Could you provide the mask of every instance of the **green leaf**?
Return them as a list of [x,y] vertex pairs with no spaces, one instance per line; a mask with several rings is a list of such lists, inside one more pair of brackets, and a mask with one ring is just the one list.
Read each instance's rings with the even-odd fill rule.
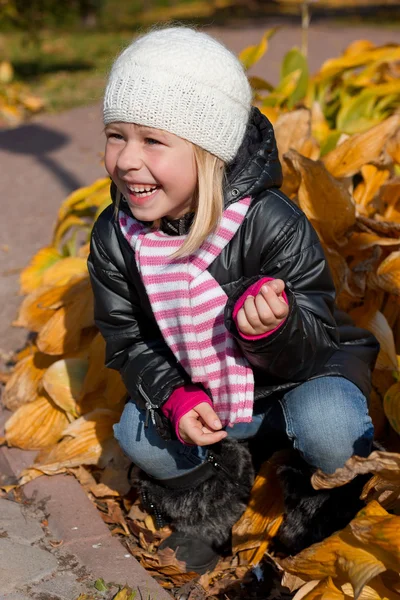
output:
[[326,154],[327,154],[336,147],[339,139],[343,132],[339,131],[332,131],[332,132],[328,134],[323,143],[321,146],[320,153],[321,151],[321,157],[322,157]]
[[379,123],[380,119],[373,116],[373,110],[377,99],[367,91],[369,90],[364,90],[363,92],[353,97],[343,93],[342,98],[341,107],[337,115],[336,128],[351,135],[352,134],[361,132]]
[[263,106],[282,106],[287,102],[294,92],[298,84],[299,79],[301,76],[301,71],[299,68],[298,70],[291,72],[282,79],[278,85],[271,94],[264,99],[262,103]]
[[302,54],[298,48],[293,48],[284,57],[281,68],[281,80],[285,80],[285,78],[294,72],[300,71],[297,84],[294,90],[288,99],[287,105],[289,109],[293,108],[295,104],[304,98],[307,94],[309,78],[309,71],[307,61],[303,54]]
[[109,588],[108,587],[102,578],[100,578],[95,581],[94,586],[98,591],[108,591]]

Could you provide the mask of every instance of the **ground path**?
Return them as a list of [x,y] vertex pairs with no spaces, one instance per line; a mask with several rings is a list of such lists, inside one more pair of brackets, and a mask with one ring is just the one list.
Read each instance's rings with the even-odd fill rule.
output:
[[[58,207],[65,196],[78,187],[89,184],[104,174],[101,158],[103,143],[100,103],[54,115],[43,115],[28,124],[12,130],[0,130],[0,204],[2,217],[0,221],[0,350],[7,353],[21,345],[25,338],[25,331],[10,327],[20,302],[18,295],[18,274],[37,250],[49,242]],[[400,29],[358,28],[319,23],[311,27],[309,38],[309,60],[312,73],[318,69],[325,59],[338,55],[353,39],[368,39],[377,44],[400,41]],[[269,51],[253,70],[255,74],[263,76],[273,82],[278,81],[280,61],[287,50],[301,42],[301,29],[297,26],[285,24],[271,41]],[[256,26],[241,28],[211,28],[210,31],[236,52],[249,45],[257,43],[266,29],[278,23],[270,21]]]

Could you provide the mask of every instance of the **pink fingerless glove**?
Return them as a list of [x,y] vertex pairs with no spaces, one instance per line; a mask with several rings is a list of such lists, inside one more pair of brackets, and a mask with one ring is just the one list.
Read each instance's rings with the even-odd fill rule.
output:
[[[234,307],[233,312],[233,318],[239,333],[242,338],[248,340],[256,340],[268,337],[276,331],[282,326],[285,321],[285,319],[274,329],[265,333],[257,335],[247,335],[241,332],[239,329],[237,321],[237,315],[239,311],[242,307],[246,299],[249,295],[256,296],[259,292],[262,286],[266,283],[274,280],[274,278],[266,277],[256,282],[249,287],[240,297],[237,301]],[[287,295],[283,291],[282,296],[287,304],[288,302]]]
[[192,384],[188,384],[174,390],[167,402],[161,407],[163,414],[170,420],[178,438],[181,443],[188,445],[180,436],[179,431],[179,422],[182,417],[200,403],[207,402],[212,408],[212,404],[211,400],[204,390]]

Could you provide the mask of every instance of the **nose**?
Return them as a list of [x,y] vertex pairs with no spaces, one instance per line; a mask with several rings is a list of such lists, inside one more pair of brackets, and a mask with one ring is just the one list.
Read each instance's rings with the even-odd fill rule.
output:
[[130,141],[124,145],[119,154],[117,158],[117,164],[116,164],[118,171],[122,172],[126,172],[132,170],[139,170],[143,165],[143,160],[140,148],[140,145],[132,141]]

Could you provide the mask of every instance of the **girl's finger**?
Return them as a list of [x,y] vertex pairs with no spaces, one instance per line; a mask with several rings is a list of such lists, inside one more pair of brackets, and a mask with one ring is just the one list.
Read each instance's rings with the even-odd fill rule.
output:
[[275,323],[276,319],[268,303],[262,294],[258,294],[255,299],[255,303],[258,313],[259,319],[262,325],[266,326],[270,326],[271,324]]
[[217,415],[211,406],[207,402],[203,402],[197,405],[196,405],[194,410],[196,411],[207,428],[213,431],[221,429],[222,427],[221,423]]
[[247,320],[250,325],[256,330],[262,324],[260,320],[255,302],[255,298],[252,296],[248,296],[245,301],[243,307],[244,312]]
[[196,428],[188,434],[192,443],[196,445],[201,446],[211,445],[216,443],[227,437],[227,433],[225,431],[221,431],[212,433],[205,433],[201,432]]
[[271,286],[278,296],[283,293],[283,292],[285,288],[285,284],[283,280],[281,279],[274,279],[266,284],[266,285]]
[[243,308],[241,308],[237,314],[236,318],[237,322],[238,329],[244,333],[249,335],[253,333],[254,333],[254,331],[253,327],[249,324],[245,313]]
[[270,286],[266,285],[261,288],[261,294],[268,304],[275,318],[280,319],[284,318],[288,313],[288,305],[282,297],[277,295],[275,291]]

